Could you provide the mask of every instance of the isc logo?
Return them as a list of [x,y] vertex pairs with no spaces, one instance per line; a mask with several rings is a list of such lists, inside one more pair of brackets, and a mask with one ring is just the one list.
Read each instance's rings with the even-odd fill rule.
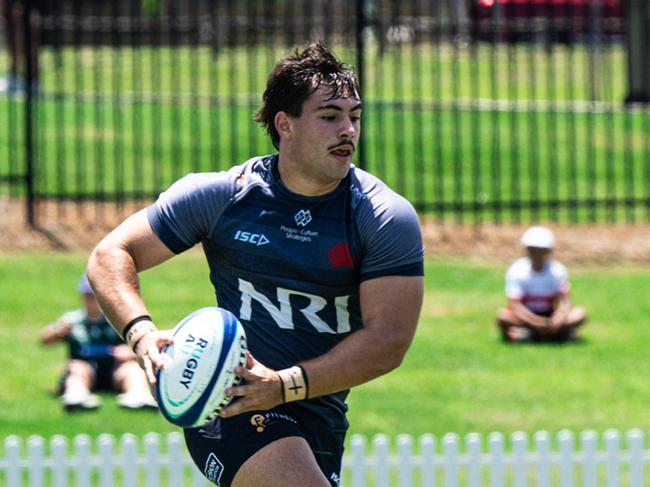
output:
[[246,242],[258,246],[264,245],[270,243],[270,242],[265,235],[241,231],[242,230],[238,230],[235,235],[234,239],[239,241]]

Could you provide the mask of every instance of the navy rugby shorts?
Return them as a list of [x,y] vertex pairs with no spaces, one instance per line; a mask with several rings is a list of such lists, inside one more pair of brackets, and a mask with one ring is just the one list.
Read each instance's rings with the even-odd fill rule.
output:
[[228,419],[218,418],[202,428],[185,429],[185,440],[192,459],[204,475],[212,482],[221,487],[230,487],[235,474],[248,458],[267,445],[278,439],[294,436],[302,437],[308,442],[321,469],[333,487],[340,486],[340,474],[345,436],[345,430],[337,431],[326,425],[320,418],[290,404],[284,404],[267,411],[247,412]]

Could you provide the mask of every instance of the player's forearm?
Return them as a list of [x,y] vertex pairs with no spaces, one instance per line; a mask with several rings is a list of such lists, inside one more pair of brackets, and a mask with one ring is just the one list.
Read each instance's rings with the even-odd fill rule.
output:
[[388,333],[370,329],[361,329],[348,337],[327,353],[311,360],[301,363],[307,374],[309,383],[309,397],[315,397],[338,392],[367,382],[391,371],[400,365],[412,340],[412,333]]
[[91,254],[87,268],[88,278],[99,304],[107,318],[121,335],[125,325],[135,317],[149,314],[140,294],[137,265],[132,255],[126,248],[114,244],[109,240],[105,240],[98,245]]
[[116,329],[123,335],[124,326],[137,317],[148,314],[140,294],[138,273],[161,263],[175,255],[160,240],[152,230],[146,215],[146,210],[142,210],[127,219],[101,241],[91,254],[88,265],[88,277],[104,313]]

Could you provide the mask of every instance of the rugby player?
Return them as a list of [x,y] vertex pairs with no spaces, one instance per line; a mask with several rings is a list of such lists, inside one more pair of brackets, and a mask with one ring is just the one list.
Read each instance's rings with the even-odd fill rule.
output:
[[362,107],[357,79],[351,67],[340,62],[324,45],[316,43],[278,62],[269,77],[257,119],[268,132],[278,154],[255,157],[224,172],[186,175],[162,194],[154,204],[127,219],[100,242],[91,255],[88,266],[88,276],[105,313],[138,354],[151,383],[155,382],[154,370],[163,366],[159,350],[170,341],[169,332],[156,329],[140,294],[137,273],[157,265],[201,242],[206,255],[218,305],[236,314],[245,328],[250,353],[246,367],[236,370],[245,383],[226,392],[236,399],[205,427],[185,430],[186,443],[193,459],[209,480],[220,486],[295,486],[326,487],[339,484],[344,439],[347,427],[345,399],[350,388],[369,381],[400,366],[414,335],[423,298],[423,245],[418,218],[411,204],[375,177],[351,164],[359,142]]

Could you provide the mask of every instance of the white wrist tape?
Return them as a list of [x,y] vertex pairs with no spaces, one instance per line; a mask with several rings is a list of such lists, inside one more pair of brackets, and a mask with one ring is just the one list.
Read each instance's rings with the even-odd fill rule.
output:
[[147,321],[143,320],[136,323],[129,329],[125,337],[125,341],[135,353],[138,342],[147,334],[153,331],[157,331],[157,327],[151,321]]
[[282,383],[282,388],[283,402],[286,403],[306,399],[308,398],[308,380],[303,368],[297,365],[292,367],[278,371],[277,371]]

